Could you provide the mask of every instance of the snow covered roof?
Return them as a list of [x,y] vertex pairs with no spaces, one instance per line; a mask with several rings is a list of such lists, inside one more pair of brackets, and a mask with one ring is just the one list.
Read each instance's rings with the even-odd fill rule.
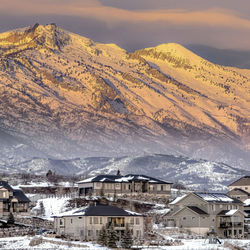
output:
[[246,199],[244,202],[244,206],[249,206],[250,204],[250,199]]
[[114,206],[104,205],[98,205],[94,206],[88,206],[80,209],[76,209],[66,212],[53,217],[59,217],[78,216],[143,216],[142,214],[122,209]]
[[177,198],[168,204],[173,205],[177,203],[185,197],[188,195],[186,194],[184,195],[183,195],[179,197],[178,196]]
[[238,209],[233,209],[231,210],[223,210],[219,213],[218,214],[218,215],[223,216],[232,216],[237,212],[243,213],[245,217],[247,214],[242,211]]
[[203,193],[195,192],[197,193],[193,193],[198,196],[204,200],[208,202],[212,202],[227,203],[240,203],[242,202],[234,198],[232,198],[225,194],[221,193]]
[[129,174],[125,176],[113,175],[100,175],[83,180],[77,183],[79,184],[83,183],[100,182],[124,182],[128,183],[134,181],[140,181],[152,183],[161,184],[173,184],[153,177],[151,177],[144,175]]

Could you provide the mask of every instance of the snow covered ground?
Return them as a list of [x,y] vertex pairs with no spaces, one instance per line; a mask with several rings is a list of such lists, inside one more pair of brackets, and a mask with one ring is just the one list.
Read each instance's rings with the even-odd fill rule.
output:
[[63,198],[49,198],[41,199],[37,201],[37,205],[33,208],[31,212],[33,213],[37,213],[35,212],[40,209],[40,204],[42,201],[44,208],[44,214],[42,217],[46,218],[44,219],[49,219],[53,220],[52,216],[59,214],[66,211],[67,209],[66,205],[71,198],[65,198],[61,197]]
[[[30,249],[70,249],[74,250],[83,249],[87,249],[91,250],[94,249],[107,250],[108,248],[100,246],[96,244],[88,242],[69,242],[59,239],[54,239],[43,237],[44,241],[54,241],[52,242],[44,242],[38,245],[34,246],[29,246],[30,241],[33,237],[24,236],[26,237],[18,237],[0,238],[0,249]],[[166,250],[164,249],[171,250],[213,250],[230,250],[230,248],[223,246],[224,241],[221,245],[217,244],[208,244],[208,240],[200,239],[192,239],[188,240],[182,240],[183,245],[177,246],[149,246],[151,247],[146,246],[139,249],[153,249]],[[226,240],[226,242],[233,244],[236,246],[242,247],[242,249],[249,249],[250,245],[250,240]]]
[[[105,247],[100,247],[99,245],[90,243],[88,242],[85,243],[75,242],[75,244],[80,245],[82,246],[76,247],[75,248],[73,242],[72,245],[67,245],[72,243],[70,242],[65,241],[58,239],[53,239],[54,243],[48,242],[44,242],[36,246],[29,246],[30,240],[34,237],[29,237],[25,236],[27,237],[18,237],[0,238],[0,249],[9,249],[7,250],[13,249],[11,250],[17,249],[21,250],[22,249],[52,249],[72,249],[70,250],[79,249],[84,249],[95,250],[93,249],[107,250],[107,248]],[[49,238],[44,238],[46,241],[46,239],[50,241],[52,240]]]

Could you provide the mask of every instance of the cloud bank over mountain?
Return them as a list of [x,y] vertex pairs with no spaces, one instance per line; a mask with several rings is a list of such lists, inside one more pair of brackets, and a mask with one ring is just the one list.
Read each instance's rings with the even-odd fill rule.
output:
[[172,1],[168,0],[164,1],[159,0],[133,1],[114,1],[110,0],[106,1],[90,0],[79,1],[79,0],[66,1],[58,0],[47,1],[41,0],[34,1],[26,0],[21,1],[17,0],[10,1],[1,0],[0,19],[1,25],[0,32],[37,22],[47,24],[45,23],[55,22],[62,27],[100,42],[113,42],[128,50],[132,50],[156,45],[165,42],[176,42],[184,45],[191,44],[198,44],[227,49],[250,50],[250,16],[248,11],[250,7],[249,1],[240,0],[236,2],[231,0],[227,1]]

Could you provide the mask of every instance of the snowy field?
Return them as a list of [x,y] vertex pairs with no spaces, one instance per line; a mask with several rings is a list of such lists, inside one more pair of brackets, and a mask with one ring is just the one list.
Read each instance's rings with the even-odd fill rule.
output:
[[[105,247],[100,247],[99,245],[88,242],[70,242],[64,241],[60,239],[54,239],[43,237],[44,240],[53,241],[53,243],[49,242],[44,242],[38,245],[34,246],[29,246],[30,240],[34,237],[13,237],[11,238],[0,238],[0,249],[6,250],[13,249],[11,250],[18,249],[20,250],[23,249],[70,249],[75,250],[80,249],[84,249],[95,250],[93,249],[101,250],[105,250],[109,249]],[[143,249],[150,249],[154,250],[156,249],[163,250],[167,249],[168,250],[230,250],[230,248],[217,244],[208,244],[208,240],[201,239],[197,240],[182,240],[183,245],[177,246],[163,246],[165,247],[155,246],[156,247],[151,246],[137,247]],[[227,242],[233,244],[242,248],[243,249],[250,249],[250,240],[227,240]],[[73,245],[77,244],[77,246]]]
[[[101,250],[105,250],[109,249],[105,247],[101,247],[98,245],[87,242],[85,243],[75,242],[75,244],[80,245],[82,245],[78,247],[74,247],[74,243],[65,241],[58,239],[52,239],[56,243],[45,242],[40,244],[36,246],[31,246],[29,245],[30,241],[33,237],[12,237],[8,238],[0,238],[0,249],[11,250],[17,249],[21,250],[28,249],[51,249],[49,250],[56,249],[69,249],[73,250],[84,249],[94,250],[95,249]],[[52,240],[51,238],[43,238],[46,240]],[[55,244],[58,243],[60,244]]]

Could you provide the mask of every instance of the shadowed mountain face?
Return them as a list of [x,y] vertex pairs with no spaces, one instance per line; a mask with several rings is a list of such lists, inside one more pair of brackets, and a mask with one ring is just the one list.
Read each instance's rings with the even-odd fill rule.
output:
[[23,157],[22,147],[31,152],[29,157],[45,155],[52,158],[65,158],[89,156],[104,156],[135,155],[142,152],[154,152],[184,155],[225,162],[238,167],[248,167],[250,143],[250,109],[249,105],[250,95],[250,71],[216,65],[205,60],[177,44],[165,44],[129,53],[114,44],[101,44],[80,36],[65,31],[52,24],[44,26],[36,24],[35,26],[0,34],[0,130],[16,139],[11,145],[1,140],[5,152],[13,151],[13,156],[19,162]]

